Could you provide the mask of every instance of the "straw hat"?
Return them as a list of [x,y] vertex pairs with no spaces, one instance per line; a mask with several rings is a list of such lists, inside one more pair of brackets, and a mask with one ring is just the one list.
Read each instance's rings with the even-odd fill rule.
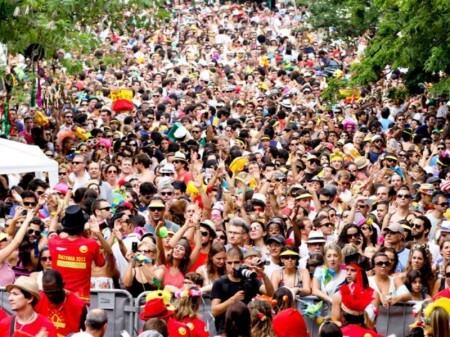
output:
[[36,281],[26,276],[21,276],[15,280],[14,284],[10,284],[6,286],[6,289],[9,293],[13,288],[18,288],[25,291],[30,293],[32,295],[38,300],[40,299],[39,289]]

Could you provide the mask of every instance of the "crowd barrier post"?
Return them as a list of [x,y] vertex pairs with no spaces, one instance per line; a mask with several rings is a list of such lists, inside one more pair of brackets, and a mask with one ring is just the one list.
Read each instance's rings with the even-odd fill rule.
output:
[[149,292],[150,291],[146,291],[138,295],[134,300],[135,313],[133,325],[135,336],[142,328],[144,323],[143,321],[139,319],[139,314],[141,313],[142,309],[141,307],[145,305],[145,298]]
[[105,336],[120,336],[122,330],[126,330],[131,336],[134,336],[133,325],[136,308],[135,309],[133,298],[129,292],[119,289],[91,289],[91,300],[90,309],[97,308],[104,309],[108,315],[108,324]]
[[0,307],[4,309],[8,314],[12,314],[13,313],[10,306],[8,298],[9,297],[9,293],[7,292],[5,287],[0,287]]
[[209,295],[210,294],[204,294],[202,297],[202,302],[200,308],[201,319],[203,320],[210,334],[210,336],[215,336],[216,334],[215,321],[214,317],[211,312],[211,299]]

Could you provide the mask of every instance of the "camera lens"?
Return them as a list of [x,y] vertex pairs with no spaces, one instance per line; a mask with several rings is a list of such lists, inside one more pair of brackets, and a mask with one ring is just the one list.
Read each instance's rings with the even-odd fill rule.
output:
[[244,278],[251,279],[255,279],[257,276],[256,272],[254,272],[248,269],[243,269],[242,271],[241,269],[241,274]]

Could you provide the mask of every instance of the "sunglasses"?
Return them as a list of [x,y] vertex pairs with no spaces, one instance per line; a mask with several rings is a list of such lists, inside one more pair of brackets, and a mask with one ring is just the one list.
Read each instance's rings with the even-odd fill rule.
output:
[[218,239],[222,240],[226,240],[226,236],[225,235],[221,235],[217,237],[219,238]]
[[325,226],[330,228],[334,227],[334,224],[330,223],[324,223],[326,224],[321,224],[320,227],[324,227]]
[[450,271],[449,273],[445,273],[445,277],[448,278],[450,277]]
[[363,226],[362,225],[361,230],[365,230],[363,231],[368,230],[371,228],[367,226]]
[[386,267],[390,266],[391,262],[390,264],[390,261],[379,261],[374,264],[377,266],[386,266]]
[[418,229],[421,229],[423,227],[419,224],[414,224],[413,223],[412,228]]
[[289,260],[295,260],[298,258],[295,256],[289,255],[287,256],[282,256],[282,259]]
[[110,211],[111,209],[111,207],[110,206],[106,206],[108,207],[99,208],[99,210],[103,210]]
[[163,196],[172,196],[173,193],[171,192],[161,192],[160,194]]
[[33,202],[23,202],[24,206],[36,206],[37,203]]
[[137,252],[141,254],[156,253],[154,251],[150,250],[138,250]]
[[63,176],[69,174],[66,172],[59,172],[58,175],[62,175]]
[[347,238],[357,238],[358,237],[358,233],[354,234],[346,234]]
[[37,236],[40,236],[41,235],[41,231],[38,230],[28,229],[27,233],[29,234],[27,235],[32,235],[33,233]]
[[43,257],[39,258],[41,259],[41,261],[47,262],[48,261],[52,261],[52,257],[50,256],[48,257]]
[[287,182],[287,178],[277,178],[276,181],[279,182]]
[[107,171],[107,173],[113,173],[117,174],[118,171],[116,170],[109,170],[111,171]]
[[399,194],[398,193],[397,198],[403,199],[407,199],[411,198],[411,195],[409,194]]
[[207,232],[204,231],[201,231],[201,235],[204,237],[207,237],[209,233],[210,232],[205,231]]
[[173,164],[177,164],[181,163],[181,161],[175,160],[174,159]]
[[152,212],[161,212],[165,209],[163,208],[150,208],[148,209]]
[[331,200],[319,200],[321,204],[331,204]]
[[73,161],[72,164],[75,165],[82,164],[85,162],[77,162]]
[[444,207],[448,206],[448,203],[444,202],[442,203],[436,204],[442,207]]

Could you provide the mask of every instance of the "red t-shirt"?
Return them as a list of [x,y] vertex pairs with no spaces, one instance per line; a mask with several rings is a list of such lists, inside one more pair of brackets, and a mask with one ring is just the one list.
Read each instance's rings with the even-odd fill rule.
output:
[[100,252],[100,246],[94,239],[79,238],[72,240],[65,238],[61,238],[57,235],[51,235],[48,242],[49,250],[52,257],[52,267],[61,273],[67,290],[74,292],[78,297],[88,303],[90,298],[90,289],[91,265],[93,261],[98,266],[103,266],[105,262],[104,256]]
[[171,317],[167,320],[167,324],[168,334],[171,337],[192,337],[191,333],[190,332],[190,328],[185,324],[178,321]]
[[355,325],[348,325],[341,328],[344,337],[363,337],[367,336],[376,337],[383,337],[382,335],[378,334],[372,330]]
[[57,331],[58,337],[67,336],[68,334],[80,331],[81,316],[86,305],[84,301],[71,292],[66,292],[66,298],[63,304],[55,305],[51,303],[44,292],[40,292],[41,297],[35,308],[36,312],[50,319]]
[[190,180],[191,182],[192,178],[191,173],[188,171],[183,172],[185,173],[178,174],[177,179],[177,181],[182,181],[187,185]]
[[0,321],[9,316],[8,314],[4,309],[0,308]]
[[[17,318],[16,316],[15,327],[13,337],[35,337],[35,335],[39,333],[42,328],[46,329],[48,333],[48,337],[57,337],[56,331],[51,321],[45,317],[38,314],[35,320],[28,324],[22,325],[17,322]],[[9,316],[0,321],[0,337],[10,337],[10,328],[11,324],[12,316]]]
[[206,264],[208,256],[208,253],[206,253],[200,252],[198,257],[194,264],[189,271],[190,272],[195,272],[197,269],[199,267]]
[[184,319],[180,321],[185,324],[189,327],[190,331],[190,337],[209,337],[210,335],[205,323],[200,319],[196,317],[194,318],[184,318]]

